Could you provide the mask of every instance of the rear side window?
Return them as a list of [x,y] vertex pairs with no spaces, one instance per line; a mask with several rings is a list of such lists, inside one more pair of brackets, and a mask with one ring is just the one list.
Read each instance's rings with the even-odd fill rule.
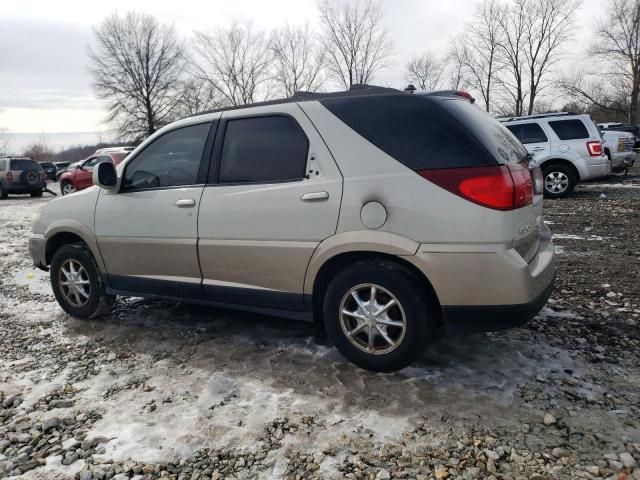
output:
[[22,170],[20,171],[29,170],[34,170],[38,171],[42,170],[40,166],[36,161],[30,160],[17,159],[10,161],[10,170]]
[[512,125],[508,125],[507,128],[524,144],[543,143],[549,140],[539,124],[533,123],[525,123],[527,124]]
[[228,120],[221,153],[219,183],[246,183],[290,181],[304,178],[306,167],[309,144],[306,136],[295,120],[286,116],[267,116]]
[[577,119],[569,120],[550,121],[549,124],[560,140],[585,139],[589,138],[590,136],[586,127],[583,122]]
[[204,123],[180,128],[169,132],[156,139],[134,158],[126,167],[123,184],[124,189],[131,190],[181,186],[197,184],[198,173],[209,129],[211,123]]
[[412,170],[418,170],[472,166],[495,165],[496,161],[487,152],[455,119],[431,100],[424,97],[403,94],[399,95],[371,96],[327,99],[322,101],[323,105],[347,125],[373,144]]

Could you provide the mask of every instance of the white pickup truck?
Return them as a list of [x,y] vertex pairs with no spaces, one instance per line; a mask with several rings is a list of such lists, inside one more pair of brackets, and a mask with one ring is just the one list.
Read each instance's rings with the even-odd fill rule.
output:
[[635,142],[635,138],[633,134],[624,131],[604,129],[606,124],[597,124],[601,130],[604,146],[604,150],[611,162],[612,170],[617,173],[622,173],[627,171],[635,162],[636,155],[633,149]]

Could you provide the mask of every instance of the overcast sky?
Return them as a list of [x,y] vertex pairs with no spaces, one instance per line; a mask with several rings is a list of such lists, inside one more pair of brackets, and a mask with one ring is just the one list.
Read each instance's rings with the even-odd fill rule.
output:
[[[103,2],[60,0],[3,0],[0,10],[0,126],[15,132],[93,132],[110,128],[104,122],[105,112],[101,104],[94,96],[87,68],[87,48],[92,38],[91,28],[114,10],[120,11],[135,10],[152,14],[164,22],[174,23],[179,33],[188,40],[193,30],[206,30],[238,20],[251,20],[256,27],[270,29],[284,23],[317,25],[316,0],[185,0],[166,2],[150,0],[108,0]],[[377,83],[404,87],[404,65],[411,56],[428,50],[438,54],[444,53],[450,37],[459,32],[472,15],[475,0],[382,0],[386,25],[395,46],[395,64],[378,75]],[[568,65],[579,58],[589,44],[593,21],[605,12],[605,0],[583,0],[583,6],[577,13],[577,38],[569,47]]]

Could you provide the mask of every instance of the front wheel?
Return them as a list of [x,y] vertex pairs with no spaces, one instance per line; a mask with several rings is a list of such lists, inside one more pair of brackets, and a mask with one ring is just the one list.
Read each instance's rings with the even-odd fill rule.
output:
[[77,190],[71,182],[63,182],[60,186],[62,195],[68,195],[75,192]]
[[106,295],[103,282],[96,264],[91,254],[84,245],[78,244],[62,246],[53,256],[50,271],[50,276],[53,292],[58,302],[65,312],[74,317],[86,319],[105,313],[113,302],[113,297]]
[[578,181],[576,174],[570,167],[562,164],[550,164],[543,167],[544,189],[544,198],[561,198],[566,196],[573,192]]
[[430,300],[416,275],[404,266],[386,260],[367,260],[354,263],[337,274],[329,285],[324,300],[324,310],[325,328],[330,338],[342,355],[359,367],[375,372],[393,372],[409,365],[421,356],[434,331],[434,316],[429,307]]

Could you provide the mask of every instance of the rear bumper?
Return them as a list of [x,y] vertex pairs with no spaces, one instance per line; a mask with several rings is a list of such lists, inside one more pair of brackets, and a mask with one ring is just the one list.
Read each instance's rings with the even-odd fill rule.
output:
[[604,156],[592,157],[583,157],[574,163],[578,170],[581,181],[594,179],[604,177],[610,173],[612,167],[608,157],[603,155]]
[[500,245],[456,245],[456,251],[452,251],[452,245],[445,246],[449,251],[439,251],[434,245],[421,245],[416,256],[404,257],[418,267],[430,281],[441,306],[443,315],[445,332],[450,335],[496,330],[523,324],[538,312],[545,304],[553,288],[555,276],[555,253],[549,229],[543,224],[540,234],[538,252],[528,264],[515,249]]
[[524,324],[538,313],[545,305],[553,290],[555,282],[555,274],[545,289],[529,303],[512,305],[466,306],[443,306],[443,311],[445,334],[450,336],[501,330],[516,327]]

